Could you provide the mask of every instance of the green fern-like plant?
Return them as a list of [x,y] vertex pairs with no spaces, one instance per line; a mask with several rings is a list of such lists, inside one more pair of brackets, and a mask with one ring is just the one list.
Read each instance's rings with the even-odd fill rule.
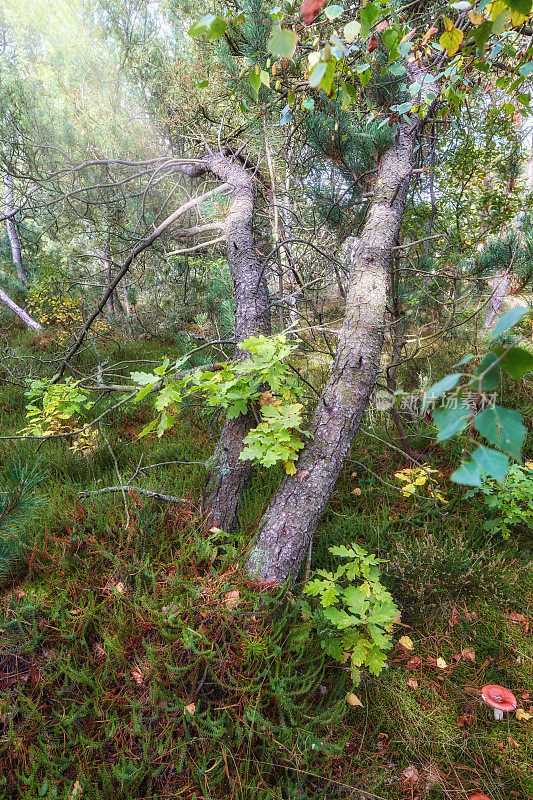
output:
[[19,462],[12,465],[5,476],[5,486],[0,492],[0,586],[4,585],[14,578],[24,570],[29,541],[27,523],[36,517],[40,505],[35,490],[39,483],[43,480],[44,476],[38,465],[30,467]]

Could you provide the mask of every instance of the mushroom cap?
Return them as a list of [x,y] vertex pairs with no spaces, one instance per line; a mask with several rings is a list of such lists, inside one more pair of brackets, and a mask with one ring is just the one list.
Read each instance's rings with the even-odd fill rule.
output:
[[[517,703],[515,696],[507,689],[498,685],[486,685],[482,687],[482,698],[487,704],[502,711],[512,711],[516,709]],[[483,798],[483,794],[478,797]]]
[[477,793],[473,795],[472,795],[467,799],[469,800],[492,800],[486,795],[481,793]]

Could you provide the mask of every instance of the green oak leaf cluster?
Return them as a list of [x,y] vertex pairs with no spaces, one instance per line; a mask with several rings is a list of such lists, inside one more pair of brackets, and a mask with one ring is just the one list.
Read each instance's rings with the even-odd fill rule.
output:
[[318,599],[318,604],[312,609],[305,609],[316,628],[322,648],[332,657],[342,663],[350,662],[350,670],[353,683],[358,684],[361,678],[361,669],[365,667],[374,675],[379,675],[386,665],[386,651],[392,647],[392,627],[399,618],[399,611],[391,595],[380,581],[379,559],[368,553],[354,542],[348,547],[342,545],[329,548],[330,553],[344,560],[333,573],[322,569],[317,570],[316,576],[304,586],[304,594]]
[[240,460],[252,460],[267,467],[283,462],[287,474],[295,474],[294,463],[303,445],[303,437],[310,435],[302,429],[304,407],[298,400],[301,392],[298,380],[284,361],[295,348],[284,334],[270,337],[261,336],[250,337],[238,345],[239,349],[250,353],[251,357],[216,364],[214,369],[198,369],[174,377],[188,360],[186,355],[171,366],[168,358],[152,373],[131,373],[132,380],[141,387],[136,396],[137,402],[156,390],[155,408],[160,414],[144,428],[139,435],[143,436],[157,428],[158,437],[174,426],[176,417],[186,397],[201,394],[207,406],[223,409],[230,420],[252,411],[256,414],[258,423],[245,438]]

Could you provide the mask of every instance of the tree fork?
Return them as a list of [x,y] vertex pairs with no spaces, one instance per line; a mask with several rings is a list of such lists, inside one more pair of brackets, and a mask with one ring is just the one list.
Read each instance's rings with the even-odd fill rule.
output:
[[328,381],[320,397],[310,425],[313,438],[301,452],[295,475],[285,477],[262,518],[256,540],[247,560],[248,571],[262,581],[280,584],[296,579],[321,516],[332,492],[369,402],[379,369],[385,325],[389,271],[402,221],[413,163],[413,154],[419,128],[400,131],[395,143],[381,158],[373,199],[360,239],[351,249],[351,269],[345,317],[336,354]]

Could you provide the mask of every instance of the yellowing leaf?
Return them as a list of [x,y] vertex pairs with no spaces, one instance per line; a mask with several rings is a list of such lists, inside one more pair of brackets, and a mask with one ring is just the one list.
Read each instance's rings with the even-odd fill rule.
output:
[[436,664],[439,669],[446,669],[447,667],[448,666],[446,661],[441,657],[440,657],[436,660]]
[[529,17],[529,15],[516,11],[511,10],[510,17],[513,27],[516,27],[524,23]]
[[455,55],[459,49],[464,39],[464,33],[460,30],[454,27],[450,29],[446,25],[447,29],[438,40],[441,45],[447,52],[449,56]]
[[363,707],[363,705],[359,698],[353,693],[349,693],[346,698],[348,704],[354,707]]
[[398,640],[400,645],[401,645],[408,650],[413,650],[414,646],[414,644],[410,637],[409,637],[405,635]]
[[194,702],[184,706],[184,712],[187,711],[192,716],[195,712],[196,708],[196,704]]
[[478,13],[473,10],[469,10],[467,15],[470,21],[473,25],[478,26],[482,24],[485,20],[484,16]]
[[533,714],[526,712],[522,708],[518,708],[516,711],[516,718],[520,721],[528,721],[533,718]]
[[426,33],[423,38],[421,42],[421,46],[424,46],[434,34],[438,32],[438,28],[434,26],[431,26]]
[[285,470],[286,474],[291,475],[297,474],[296,473],[296,469],[295,465],[293,461],[289,461],[285,462]]

